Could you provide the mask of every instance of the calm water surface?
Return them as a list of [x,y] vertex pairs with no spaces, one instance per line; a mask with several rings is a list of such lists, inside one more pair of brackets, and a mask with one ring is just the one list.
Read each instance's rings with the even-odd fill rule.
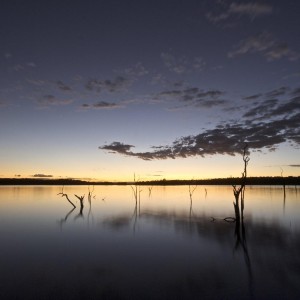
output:
[[[92,192],[92,186],[65,186],[64,191],[77,206],[74,210],[65,197],[57,194],[63,191],[61,186],[1,186],[0,191],[0,299],[300,299],[300,188],[289,186],[284,194],[282,187],[247,187],[245,195],[244,219],[236,222],[233,204],[234,198],[231,186],[198,186],[190,196],[188,186],[161,187],[138,187],[136,199],[130,186],[96,186]],[[74,195],[84,196],[84,209],[80,209],[79,201]],[[89,188],[92,195],[88,198]]]

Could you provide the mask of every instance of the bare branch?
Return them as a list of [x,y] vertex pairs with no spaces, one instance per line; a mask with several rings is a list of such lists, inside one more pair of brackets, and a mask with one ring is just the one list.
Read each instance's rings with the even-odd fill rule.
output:
[[61,195],[62,197],[66,197],[66,198],[71,205],[75,208],[76,208],[75,204],[69,199],[68,195],[63,192],[64,186],[62,189],[62,192],[57,194],[57,195]]

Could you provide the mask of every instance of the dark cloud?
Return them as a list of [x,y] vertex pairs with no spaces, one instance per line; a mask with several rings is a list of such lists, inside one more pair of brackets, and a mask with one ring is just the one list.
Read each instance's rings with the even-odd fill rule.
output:
[[67,84],[66,86],[62,81],[57,81],[57,85],[60,90],[65,91],[70,91],[72,90],[71,87],[70,88]]
[[[274,98],[285,95],[290,89],[289,87],[283,86],[282,87],[275,89],[265,93],[260,93],[248,96],[241,98],[244,100],[257,100],[262,99],[263,96],[266,99]],[[295,89],[290,93],[293,95],[297,95],[297,93],[300,93],[300,87],[299,89]],[[255,103],[257,103],[256,101]]]
[[226,100],[221,99],[217,100],[219,99],[215,99],[210,100],[198,100],[195,105],[197,107],[212,108],[217,106],[224,105],[226,102]]
[[196,87],[190,87],[188,88],[184,88],[180,89],[163,91],[156,96],[159,99],[167,99],[176,100],[185,103],[183,106],[176,107],[177,109],[179,108],[192,106],[197,107],[203,107],[208,108],[217,106],[222,105],[227,101],[219,98],[225,94],[225,92],[216,89],[208,90],[203,90]]
[[241,41],[235,46],[235,50],[228,52],[228,57],[232,58],[250,53],[259,53],[265,57],[269,61],[278,60],[285,57],[291,61],[295,61],[300,58],[300,54],[290,49],[288,45],[284,43],[279,42],[269,33],[265,31],[258,35],[249,37]]
[[300,168],[300,164],[292,164],[287,166],[292,167]]
[[252,117],[250,118],[258,117],[264,115],[269,112],[273,109],[274,105],[277,105],[278,101],[277,99],[269,99],[271,100],[267,100],[262,103],[258,104],[256,107],[252,108],[243,115],[246,118]]
[[114,153],[126,154],[126,153],[130,152],[131,148],[134,148],[135,146],[127,144],[125,144],[118,142],[114,142],[109,145],[101,146],[99,146],[99,149],[106,150],[108,150]]
[[53,177],[53,175],[39,174],[34,174],[36,175],[32,175],[31,177],[42,178],[49,178]]
[[260,93],[258,94],[257,94],[249,96],[243,97],[244,100],[255,100],[261,97],[263,95]]
[[274,108],[273,111],[270,112],[269,116],[272,117],[280,116],[285,115],[291,115],[300,112],[300,96],[296,97],[295,97],[284,103],[282,103]]
[[100,101],[93,104],[82,104],[81,107],[85,109],[114,109],[121,108],[122,106],[118,104],[114,103],[111,103],[103,101]]
[[289,89],[290,88],[283,86],[285,87],[282,87],[278,88],[266,93],[265,96],[268,97],[276,97],[284,95]]
[[99,93],[102,91],[106,91],[110,92],[110,93],[123,91],[125,88],[129,86],[130,82],[129,80],[124,77],[120,76],[119,76],[112,80],[108,79],[104,80],[91,79],[87,82],[85,86],[87,90],[91,91],[95,91]]
[[256,106],[251,108],[244,114],[243,119],[238,122],[232,123],[223,123],[216,126],[215,128],[206,130],[198,135],[193,135],[182,137],[174,141],[171,145],[151,147],[151,151],[143,152],[132,152],[133,145],[129,145],[118,142],[114,142],[110,145],[100,146],[99,149],[105,150],[109,150],[113,153],[117,153],[146,160],[174,158],[182,158],[194,156],[203,156],[221,154],[234,155],[240,152],[246,142],[249,146],[249,149],[256,151],[261,151],[265,149],[272,151],[276,150],[277,146],[285,142],[291,142],[295,145],[300,144],[300,97],[294,97],[283,102],[276,99],[272,99],[266,100]]
[[299,88],[295,88],[291,93],[291,95],[296,96],[300,96],[300,86]]

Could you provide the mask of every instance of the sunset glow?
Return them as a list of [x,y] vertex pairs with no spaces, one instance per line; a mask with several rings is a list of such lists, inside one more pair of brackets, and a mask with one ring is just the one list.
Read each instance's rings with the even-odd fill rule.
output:
[[299,176],[300,112],[300,78],[299,1],[198,1],[133,1],[49,2],[27,1],[18,3],[10,2],[3,3],[0,13],[2,35],[0,57],[0,167],[0,177],[73,178],[104,181],[127,181],[133,179],[134,173],[141,180],[222,178],[240,176],[242,166],[241,151],[247,142],[250,151],[249,176]]

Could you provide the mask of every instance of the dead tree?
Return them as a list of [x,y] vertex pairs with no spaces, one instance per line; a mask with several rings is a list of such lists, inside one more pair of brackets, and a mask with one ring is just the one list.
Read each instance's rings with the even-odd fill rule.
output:
[[197,187],[197,185],[196,185],[193,187],[192,188],[190,184],[189,186],[189,190],[190,204],[190,218],[192,217],[193,209],[193,194]]
[[78,216],[81,215],[79,216],[83,216],[83,211],[84,205],[83,204],[85,195],[81,196],[79,196],[75,194],[74,195],[79,199],[80,203],[80,211]]
[[236,185],[232,185],[235,199],[234,207],[236,214],[236,216],[240,217],[239,206],[239,198],[241,198],[241,215],[243,220],[244,202],[244,194],[246,185],[247,173],[247,166],[250,159],[248,155],[247,154],[248,151],[247,150],[248,146],[247,143],[243,149],[243,158],[244,166],[244,170],[242,173],[241,184],[238,188]]
[[62,197],[66,197],[66,198],[71,205],[75,208],[76,208],[75,204],[69,199],[68,195],[64,193],[63,188],[64,190],[64,186],[63,185],[62,192],[57,194],[57,195],[61,195]]

